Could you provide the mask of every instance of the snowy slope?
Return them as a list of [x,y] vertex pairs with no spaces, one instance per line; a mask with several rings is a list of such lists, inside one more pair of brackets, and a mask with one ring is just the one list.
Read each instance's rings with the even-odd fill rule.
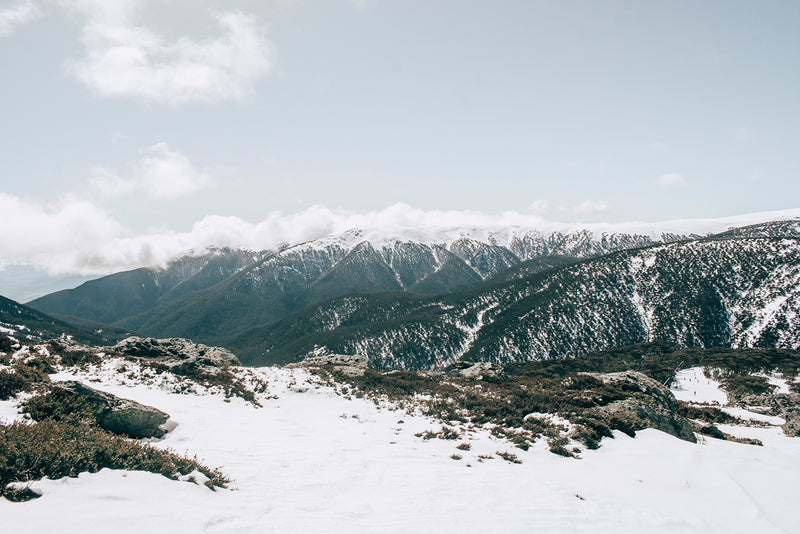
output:
[[730,237],[689,240],[624,251],[564,265],[532,275],[483,285],[470,291],[426,298],[404,295],[346,295],[299,311],[278,322],[258,326],[229,340],[231,348],[248,364],[296,361],[316,347],[326,347],[331,353],[366,355],[375,367],[405,369],[439,369],[460,359],[501,363],[578,356],[601,350],[650,341],[670,341],[686,346],[713,347],[800,347],[800,239],[773,237]]
[[[587,532],[608,533],[673,532],[797,532],[795,487],[800,471],[800,443],[773,429],[747,429],[766,444],[758,447],[710,439],[693,445],[654,430],[641,431],[634,440],[620,433],[597,451],[587,451],[581,460],[563,458],[536,447],[524,452],[494,438],[488,431],[477,431],[464,439],[473,446],[469,451],[456,450],[457,441],[421,440],[413,434],[440,426],[427,418],[376,406],[367,400],[342,398],[324,386],[315,385],[305,370],[269,368],[252,370],[270,383],[261,409],[237,399],[227,402],[219,395],[179,395],[160,385],[138,385],[110,369],[90,376],[63,372],[54,379],[97,379],[93,386],[168,411],[179,426],[157,445],[196,455],[235,479],[232,489],[213,492],[202,486],[170,480],[155,474],[106,470],[74,479],[34,482],[44,497],[22,504],[0,501],[3,529],[35,533],[178,532]],[[523,463],[506,463],[494,453],[511,449]],[[493,456],[480,462],[479,455]]]

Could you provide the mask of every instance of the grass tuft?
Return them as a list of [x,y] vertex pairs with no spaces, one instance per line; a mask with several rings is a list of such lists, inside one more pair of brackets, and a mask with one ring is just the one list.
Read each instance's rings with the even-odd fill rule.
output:
[[[86,472],[94,473],[104,468],[134,470],[153,472],[174,479],[197,470],[209,478],[207,486],[212,489],[216,487],[226,487],[230,480],[217,469],[211,469],[201,464],[198,460],[181,456],[169,450],[163,450],[135,441],[128,440],[82,422],[71,419],[58,420],[49,419],[38,423],[30,424],[17,422],[6,426],[0,426],[0,495],[13,500],[24,498],[25,494],[6,488],[8,484],[19,481],[24,482],[48,478],[76,477],[79,473]],[[28,499],[36,494],[28,493]]]

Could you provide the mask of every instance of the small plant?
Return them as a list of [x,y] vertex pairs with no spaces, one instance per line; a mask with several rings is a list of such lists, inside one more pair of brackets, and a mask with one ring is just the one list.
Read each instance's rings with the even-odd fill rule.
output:
[[510,463],[521,464],[522,462],[515,454],[508,452],[495,451],[497,455],[504,460]]
[[0,400],[6,400],[13,397],[19,392],[27,390],[31,386],[31,382],[15,372],[8,370],[0,370]]
[[456,448],[460,450],[466,451],[470,451],[471,449],[471,444],[466,442],[461,442]]
[[458,454],[452,454],[450,457],[451,459],[456,460],[461,460],[462,458],[462,456]]
[[566,447],[569,443],[569,439],[562,436],[549,439],[548,442],[550,452],[559,455],[566,457],[575,457],[575,453],[569,451]]
[[14,343],[9,337],[4,334],[0,334],[0,353],[10,354],[14,351],[13,347]]
[[436,436],[440,439],[449,440],[455,440],[461,437],[460,433],[453,429],[448,427],[444,427]]

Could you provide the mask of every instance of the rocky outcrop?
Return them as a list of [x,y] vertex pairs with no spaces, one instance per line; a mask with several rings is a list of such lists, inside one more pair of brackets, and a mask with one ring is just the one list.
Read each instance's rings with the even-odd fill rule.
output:
[[110,432],[139,439],[144,438],[160,438],[175,427],[175,423],[169,420],[169,415],[153,407],[144,405],[129,399],[124,399],[102,391],[96,390],[78,381],[66,381],[53,384],[53,390],[61,394],[78,397],[91,407],[96,422],[102,428]]
[[675,413],[677,401],[669,389],[644,374],[634,371],[626,371],[617,373],[584,373],[594,377],[604,383],[616,386],[622,390],[631,393],[630,397],[616,401],[604,406],[599,406],[593,409],[608,416],[628,420],[634,429],[653,428],[667,433],[679,438],[693,443],[697,441],[691,423],[685,418]]
[[349,376],[363,376],[368,366],[368,360],[366,356],[354,355],[332,354],[325,354],[318,351],[307,356],[301,362],[293,364],[287,365],[287,367],[332,367],[337,371]]
[[187,339],[177,338],[164,339],[144,338],[132,336],[121,341],[112,347],[108,347],[109,351],[119,353],[123,355],[156,360],[161,363],[171,367],[182,365],[190,365],[199,367],[208,372],[214,373],[216,369],[232,365],[240,365],[239,361],[233,353],[223,348],[196,344]]
[[800,437],[800,393],[793,392],[789,393],[755,394],[740,396],[728,392],[729,396],[736,404],[740,405],[746,409],[751,409],[755,406],[769,408],[769,414],[783,418],[786,422],[782,426],[784,433],[790,437]]
[[491,377],[493,378],[501,376],[504,374],[503,366],[488,362],[479,362],[475,363],[469,362],[457,362],[449,372],[468,378],[481,379],[485,377]]

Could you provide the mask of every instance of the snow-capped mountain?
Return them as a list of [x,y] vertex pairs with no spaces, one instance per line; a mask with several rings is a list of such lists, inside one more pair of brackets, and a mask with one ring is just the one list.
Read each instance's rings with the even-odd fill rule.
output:
[[208,254],[182,258],[164,267],[120,273],[35,300],[29,305],[46,313],[110,323],[127,330],[158,337],[187,337],[203,343],[223,344],[251,363],[296,360],[319,345],[340,353],[368,355],[377,367],[435,368],[460,359],[507,361],[578,355],[605,348],[649,340],[667,340],[698,346],[798,346],[796,316],[798,221],[794,219],[734,228],[712,237],[684,236],[673,233],[598,233],[586,228],[563,233],[520,228],[450,230],[437,232],[403,229],[372,231],[358,229],[274,251],[217,250]]
[[[506,272],[506,280],[482,285],[468,292],[436,297],[373,295],[343,296],[301,311],[275,323],[247,331],[229,340],[230,345],[256,362],[285,361],[317,349],[369,357],[375,367],[437,369],[462,359],[501,362],[578,356],[598,350],[652,340],[672,341],[688,346],[715,347],[800,347],[800,239],[785,237],[751,237],[725,236],[683,241],[614,253],[518,277]],[[750,229],[760,235],[768,229]]]
[[28,304],[42,312],[113,324],[158,335],[214,337],[283,317],[307,305],[344,294],[401,291],[423,294],[442,294],[471,288],[524,261],[547,257],[587,258],[619,250],[653,244],[653,238],[641,234],[595,233],[585,229],[565,233],[555,231],[545,234],[537,230],[514,227],[496,230],[464,229],[433,232],[403,228],[379,231],[354,230],[293,246],[283,246],[278,251],[215,250],[199,255],[190,254],[162,267],[136,269],[90,281],[74,289],[62,291],[36,299]]

